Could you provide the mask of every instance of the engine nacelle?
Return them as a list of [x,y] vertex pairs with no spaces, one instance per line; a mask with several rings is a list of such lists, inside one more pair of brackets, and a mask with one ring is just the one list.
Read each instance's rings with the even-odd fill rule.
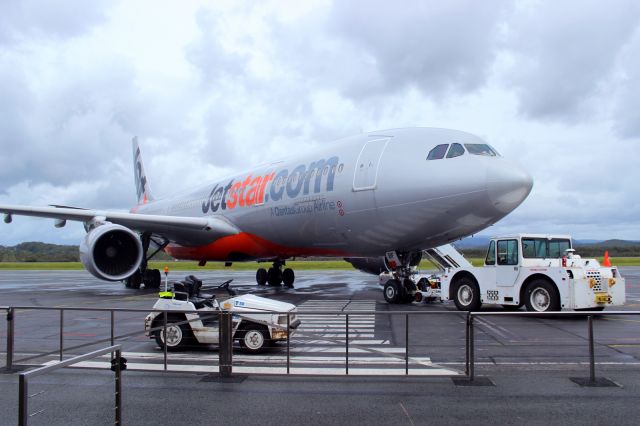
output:
[[103,224],[89,231],[80,246],[80,259],[86,269],[93,275],[98,278],[109,281],[118,281],[123,280],[132,275],[142,263],[143,251],[140,237],[133,231],[123,226],[115,224]]

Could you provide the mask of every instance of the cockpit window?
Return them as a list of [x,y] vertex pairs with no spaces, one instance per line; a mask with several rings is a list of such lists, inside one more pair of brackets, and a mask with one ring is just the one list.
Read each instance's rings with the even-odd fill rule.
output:
[[433,148],[429,153],[427,157],[427,160],[433,160],[445,158],[444,157],[448,147],[448,144],[440,144]]
[[466,152],[465,151],[462,145],[457,143],[453,143],[449,149],[448,154],[447,152],[446,158],[452,158],[457,157],[462,155]]
[[475,155],[494,156],[499,156],[499,154],[491,147],[487,144],[465,144],[466,150],[471,154]]

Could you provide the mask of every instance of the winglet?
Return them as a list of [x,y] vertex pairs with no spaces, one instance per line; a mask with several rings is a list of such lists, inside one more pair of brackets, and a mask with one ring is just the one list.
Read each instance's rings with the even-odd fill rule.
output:
[[139,145],[138,147],[137,137],[134,137],[132,141],[134,173],[138,204],[139,205],[145,204],[154,199],[151,194],[148,182],[142,160]]

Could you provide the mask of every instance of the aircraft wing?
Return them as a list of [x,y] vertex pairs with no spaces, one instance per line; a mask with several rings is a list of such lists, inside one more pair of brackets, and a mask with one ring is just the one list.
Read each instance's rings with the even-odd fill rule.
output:
[[5,213],[5,222],[10,223],[13,215],[19,215],[55,219],[64,221],[68,220],[88,223],[93,221],[100,222],[109,222],[121,225],[138,232],[147,232],[164,237],[174,242],[183,243],[206,243],[226,236],[238,234],[240,230],[221,216],[199,217],[187,217],[141,214],[122,212],[108,211],[63,207],[39,207],[8,205],[0,205],[0,213]]

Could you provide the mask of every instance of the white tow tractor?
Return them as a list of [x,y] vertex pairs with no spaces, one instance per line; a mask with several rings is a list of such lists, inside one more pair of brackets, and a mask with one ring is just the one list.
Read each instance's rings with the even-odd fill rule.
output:
[[[453,301],[458,309],[468,311],[479,309],[483,303],[502,305],[506,309],[518,309],[525,305],[528,311],[544,312],[564,309],[585,310],[602,310],[608,306],[622,306],[625,302],[625,281],[615,266],[611,266],[606,258],[603,266],[595,259],[583,259],[573,251],[571,237],[564,235],[520,234],[491,239],[483,267],[474,267],[469,264],[455,266],[443,259],[431,257],[443,270],[432,283],[439,281],[441,299]],[[416,299],[420,298],[421,289],[416,294]]]
[[236,296],[234,291],[228,287],[232,279],[212,289],[225,292],[232,297],[218,301],[215,294],[205,294],[201,292],[202,281],[190,275],[183,281],[173,283],[173,292],[160,292],[160,297],[153,307],[154,311],[145,317],[145,335],[155,339],[158,345],[163,348],[165,344],[163,331],[164,319],[163,313],[158,311],[182,311],[197,310],[197,313],[167,313],[166,345],[168,350],[175,350],[191,344],[219,344],[219,313],[224,310],[232,313],[232,330],[233,340],[237,340],[245,351],[251,353],[259,353],[272,343],[287,340],[287,325],[289,321],[289,335],[293,335],[294,331],[300,325],[300,321],[296,316],[297,309],[295,305],[252,295]]

